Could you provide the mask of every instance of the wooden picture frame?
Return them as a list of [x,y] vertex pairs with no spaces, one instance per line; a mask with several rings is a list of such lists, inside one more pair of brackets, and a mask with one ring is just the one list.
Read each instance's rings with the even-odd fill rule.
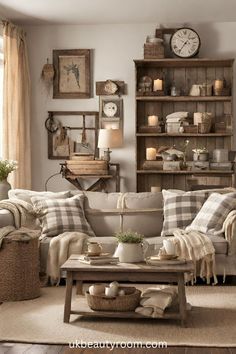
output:
[[[114,96],[110,95],[111,96],[100,96],[99,99],[99,106],[100,124],[100,128],[105,129],[123,129],[123,100],[122,98],[118,96]],[[107,115],[104,111],[105,106],[110,103],[115,105],[116,109],[113,115]]]
[[73,50],[53,50],[53,63],[55,74],[53,85],[53,98],[58,98],[62,99],[69,98],[75,98],[82,99],[91,97],[91,76],[90,63],[91,49],[75,49]]
[[[48,131],[48,159],[59,160],[66,160],[70,158],[70,154],[74,152],[85,154],[92,154],[96,157],[99,157],[98,141],[99,119],[99,112],[95,111],[48,111],[49,116],[47,120],[52,119],[57,125],[58,129],[53,132]],[[77,148],[79,144],[83,145],[83,142],[76,142],[74,138],[76,136],[81,136],[82,141],[84,136],[89,148],[85,148],[83,151],[79,151]],[[66,136],[65,137],[65,144],[58,145],[58,141],[61,133],[61,129],[65,129]]]

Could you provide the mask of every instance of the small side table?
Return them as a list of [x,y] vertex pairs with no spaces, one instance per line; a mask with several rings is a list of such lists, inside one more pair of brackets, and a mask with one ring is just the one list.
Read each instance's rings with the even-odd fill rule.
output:
[[[66,165],[66,163],[61,163],[61,169],[60,173],[61,173],[63,178],[64,178],[69,182],[74,185],[77,189],[81,190],[92,191],[97,191],[106,190],[107,186],[107,182],[112,179],[115,179],[116,192],[120,192],[120,165],[117,163],[109,163],[109,173],[106,175],[77,175],[71,173],[68,169]],[[90,179],[96,179],[96,181],[86,189],[84,189],[80,182],[80,180],[88,180]]]

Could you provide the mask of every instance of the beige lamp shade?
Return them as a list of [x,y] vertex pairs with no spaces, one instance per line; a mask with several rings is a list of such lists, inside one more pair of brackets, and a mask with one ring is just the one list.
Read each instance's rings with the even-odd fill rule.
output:
[[99,131],[98,144],[98,148],[108,149],[109,148],[118,148],[122,146],[123,140],[122,135],[122,131],[119,129],[100,129]]

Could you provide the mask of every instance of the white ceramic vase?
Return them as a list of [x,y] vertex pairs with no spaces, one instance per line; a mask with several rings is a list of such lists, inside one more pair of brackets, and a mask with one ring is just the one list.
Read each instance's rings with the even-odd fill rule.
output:
[[9,182],[8,183],[7,179],[3,179],[5,180],[0,181],[0,200],[7,199],[8,199],[8,192],[11,188],[11,186]]
[[123,263],[135,263],[144,261],[145,255],[147,251],[149,245],[147,241],[143,240],[143,242],[141,243],[119,243],[114,254],[114,257],[119,257],[119,261]]

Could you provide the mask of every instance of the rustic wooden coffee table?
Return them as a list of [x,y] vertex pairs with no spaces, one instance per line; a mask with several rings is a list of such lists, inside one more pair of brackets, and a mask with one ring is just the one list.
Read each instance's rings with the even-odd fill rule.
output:
[[185,325],[187,315],[186,306],[185,284],[184,279],[184,273],[193,273],[193,262],[189,261],[184,264],[178,265],[162,265],[154,266],[143,263],[137,263],[133,264],[129,263],[120,263],[116,265],[104,265],[94,266],[80,263],[77,255],[72,255],[62,266],[60,269],[67,272],[66,283],[66,290],[64,310],[64,322],[68,324],[71,314],[76,314],[84,316],[120,318],[148,318],[134,312],[122,312],[100,311],[94,311],[89,308],[86,302],[86,299],[80,299],[81,303],[80,302],[81,311],[76,311],[71,309],[71,304],[73,281],[75,279],[80,286],[82,294],[82,285],[83,281],[93,281],[97,282],[112,281],[117,281],[124,282],[128,281],[132,282],[155,283],[159,282],[168,283],[177,283],[178,287],[179,307],[178,312],[170,312],[165,313],[163,319],[179,319],[182,325]]

